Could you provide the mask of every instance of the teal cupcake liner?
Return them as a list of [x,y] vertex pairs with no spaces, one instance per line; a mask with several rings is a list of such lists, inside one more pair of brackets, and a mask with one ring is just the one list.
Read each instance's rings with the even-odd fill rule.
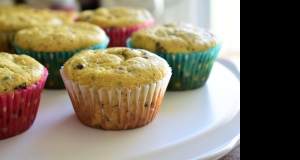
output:
[[[172,91],[182,91],[195,89],[204,86],[209,78],[212,68],[221,48],[222,44],[220,44],[208,50],[200,52],[186,53],[154,53],[165,59],[169,64],[172,69],[173,74],[169,83],[167,90]],[[135,48],[131,43],[129,38],[127,41],[127,47],[131,48]]]
[[88,49],[96,50],[97,49],[106,49],[109,43],[110,40],[107,36],[106,40],[100,43],[89,48],[85,48],[79,49],[73,51],[59,52],[37,52],[33,51],[25,50],[21,48],[14,43],[13,44],[14,47],[18,55],[19,54],[24,54],[28,55],[32,57],[42,64],[48,69],[49,73],[49,75],[45,85],[45,89],[65,89],[65,86],[61,77],[60,72],[61,67],[62,67],[67,60],[77,53],[83,50]]

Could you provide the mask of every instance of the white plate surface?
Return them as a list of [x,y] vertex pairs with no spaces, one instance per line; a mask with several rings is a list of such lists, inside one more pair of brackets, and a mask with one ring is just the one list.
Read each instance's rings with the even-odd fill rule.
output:
[[137,129],[121,131],[107,131],[91,128],[82,124],[76,117],[67,93],[65,90],[44,90],[41,102],[37,117],[31,128],[25,132],[17,136],[4,140],[0,140],[0,159],[3,160],[65,160],[77,160],[87,159],[91,160],[102,159],[112,160],[117,159],[140,159],[144,160],[149,159],[161,160],[170,159],[176,160],[191,159],[217,159],[227,153],[239,143],[240,139],[240,82],[229,69],[228,69],[216,61],[206,85],[199,89],[181,92],[167,92],[157,116],[152,123]]

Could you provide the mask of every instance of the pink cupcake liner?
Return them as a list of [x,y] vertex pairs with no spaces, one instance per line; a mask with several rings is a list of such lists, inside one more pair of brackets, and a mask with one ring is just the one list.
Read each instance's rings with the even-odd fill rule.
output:
[[42,92],[44,88],[46,80],[48,76],[48,70],[44,67],[44,75],[42,79],[34,85],[27,88],[21,91],[15,91],[14,93],[5,95],[0,97],[0,140],[12,137],[24,132],[30,128],[35,120],[38,110],[40,102]]
[[134,32],[140,29],[150,27],[154,25],[155,21],[154,19],[153,19],[148,22],[144,24],[136,26],[126,27],[116,27],[102,28],[110,38],[110,42],[108,46],[109,47],[126,47],[126,41],[132,34]]

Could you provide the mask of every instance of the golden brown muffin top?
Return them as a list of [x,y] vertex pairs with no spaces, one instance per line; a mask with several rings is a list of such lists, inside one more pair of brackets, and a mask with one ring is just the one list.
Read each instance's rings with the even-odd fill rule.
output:
[[12,93],[15,91],[19,91],[23,89],[26,89],[27,86],[31,86],[39,81],[44,75],[44,69],[43,65],[42,65],[34,59],[26,55],[19,55],[2,52],[0,52],[0,95],[4,95],[8,93]]
[[106,7],[101,7],[95,10],[87,10],[80,13],[79,17],[79,21],[86,21],[97,25],[101,27],[123,27],[134,26],[146,23],[153,19],[153,17],[149,11],[143,8],[123,7],[112,7],[104,8]]
[[63,70],[68,78],[74,82],[78,82],[79,84],[99,87],[97,88],[105,87],[109,89],[114,88],[120,88],[125,87],[129,88],[133,86],[138,86],[156,82],[161,79],[165,77],[171,70],[167,62],[162,58],[152,53],[145,50],[124,48],[125,47],[118,47],[116,48],[112,48],[97,50],[86,50],[82,51],[75,55],[66,62],[64,66]]
[[14,41],[17,46],[25,50],[37,51],[44,52],[54,52],[73,51],[78,49],[89,48],[95,45],[100,43],[106,39],[106,33],[99,27],[93,24],[85,22],[77,22],[79,23],[67,24],[59,26],[48,26],[32,27],[21,30],[15,35]]
[[22,11],[16,11],[3,14],[0,14],[0,32],[15,32],[25,28],[34,26],[43,25],[51,25],[49,26],[61,25],[63,24],[63,20],[56,16],[41,10],[26,10]]
[[165,53],[187,53],[198,52],[206,50],[216,46],[220,43],[219,39],[210,31],[202,28],[197,27],[191,24],[180,22],[176,23],[167,23],[162,25],[158,25],[151,27],[139,30],[133,33],[131,37],[131,44],[136,48],[140,48],[148,50],[152,52]]

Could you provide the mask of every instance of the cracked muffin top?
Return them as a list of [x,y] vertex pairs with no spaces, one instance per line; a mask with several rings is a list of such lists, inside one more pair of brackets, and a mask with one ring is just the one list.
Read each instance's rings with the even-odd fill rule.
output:
[[39,81],[44,75],[44,66],[42,65],[34,59],[33,58],[26,55],[20,55],[12,54],[4,52],[0,52],[0,95],[4,95],[8,93],[12,93],[15,91],[19,91],[23,89],[26,89],[27,86],[31,86]]
[[89,48],[102,42],[107,38],[106,33],[99,27],[93,24],[85,22],[77,22],[79,23],[67,24],[59,26],[39,26],[27,28],[20,31],[15,35],[14,43],[19,47],[25,50],[37,51],[44,52],[54,52],[73,51],[78,49]]
[[79,17],[79,21],[84,21],[92,23],[97,25],[101,27],[123,27],[134,26],[146,23],[154,19],[151,13],[147,10],[143,8],[123,7],[100,7],[100,8],[93,10],[87,10],[80,13]]
[[140,48],[145,49],[151,52],[166,53],[188,53],[204,51],[213,47],[214,47],[220,43],[219,39],[210,31],[187,23],[181,22],[176,23],[167,23],[162,25],[158,25],[151,27],[139,30],[132,34],[131,39],[131,45],[135,48]]
[[104,87],[109,89],[114,88],[119,88],[125,87],[129,88],[133,86],[138,86],[156,82],[161,79],[165,77],[171,70],[168,64],[165,60],[158,56],[148,51],[140,49],[131,49],[124,47],[115,47],[117,48],[112,48],[96,50],[85,50],[78,53],[68,60],[64,65],[63,70],[66,75],[71,81],[76,82],[82,85],[87,85],[90,87],[95,86],[99,88]]

